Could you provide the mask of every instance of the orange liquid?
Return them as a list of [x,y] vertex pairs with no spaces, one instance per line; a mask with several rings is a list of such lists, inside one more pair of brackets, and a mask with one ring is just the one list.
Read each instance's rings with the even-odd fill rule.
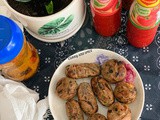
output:
[[39,57],[36,50],[30,43],[26,42],[26,40],[24,40],[24,44],[19,54],[11,61],[7,63],[0,66],[2,68],[0,68],[2,72],[2,74],[6,77],[16,81],[22,81],[27,79],[31,77],[36,73],[39,63]]

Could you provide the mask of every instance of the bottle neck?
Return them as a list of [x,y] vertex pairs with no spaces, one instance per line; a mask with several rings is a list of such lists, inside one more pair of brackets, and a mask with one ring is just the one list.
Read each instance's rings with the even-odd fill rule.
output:
[[91,1],[90,5],[93,10],[97,13],[103,15],[112,15],[118,11],[122,6],[121,0],[91,0]]
[[158,6],[152,7],[145,7],[138,3],[138,0],[135,0],[132,5],[130,9],[129,16],[129,18],[132,24],[138,28],[141,29],[146,30],[151,29],[155,27],[159,24],[160,21],[158,15],[159,10],[160,6],[160,4],[156,5]]
[[92,3],[95,9],[103,11],[106,11],[110,9],[117,3],[118,3],[118,0],[91,0]]
[[137,0],[137,1],[140,5],[144,7],[151,8],[156,6],[160,4],[160,0]]

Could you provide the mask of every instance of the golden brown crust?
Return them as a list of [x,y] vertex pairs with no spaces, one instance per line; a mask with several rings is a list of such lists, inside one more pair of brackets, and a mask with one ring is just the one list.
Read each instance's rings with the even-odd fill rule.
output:
[[131,111],[130,108],[127,114],[122,120],[131,120]]
[[129,108],[126,104],[123,104],[119,102],[117,102],[113,103],[110,107],[109,105],[107,116],[107,120],[131,120],[131,112]]
[[77,92],[78,84],[77,84],[75,79],[73,79],[66,77],[61,78],[57,83],[56,86],[56,92],[59,97],[65,100],[67,100],[71,99],[75,96]]
[[87,120],[107,120],[105,116],[99,113],[96,113],[94,114],[90,116],[89,116]]
[[120,102],[128,104],[134,102],[136,98],[137,93],[136,86],[135,88],[134,84],[125,82],[121,82],[117,84],[114,90],[114,94],[116,99]]
[[78,102],[79,101],[77,101],[73,99],[72,99],[66,102],[66,112],[69,120],[84,120],[83,113]]
[[84,78],[96,76],[100,74],[100,66],[98,64],[94,63],[82,63],[78,64],[74,64],[66,66],[66,72],[65,70],[66,76],[67,76],[71,78],[77,79],[78,78]]
[[126,72],[127,72],[123,62],[122,61],[114,60],[116,59],[113,59],[109,60],[104,63],[103,63],[101,71],[102,76],[109,82],[112,83],[116,83],[122,81],[123,81],[126,76]]
[[91,79],[91,85],[94,93],[97,97],[99,101],[102,105],[107,106],[111,105],[114,101],[114,98],[113,91],[110,85],[104,78],[98,76]]
[[90,85],[88,84],[90,83],[84,82],[80,84],[78,88],[78,98],[80,105],[82,109],[87,115],[91,115],[95,113],[96,111],[97,113],[98,107],[97,102],[93,92]]

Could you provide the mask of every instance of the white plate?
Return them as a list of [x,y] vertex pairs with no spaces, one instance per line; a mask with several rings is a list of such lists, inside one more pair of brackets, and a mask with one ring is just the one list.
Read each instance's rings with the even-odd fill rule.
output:
[[[49,98],[49,104],[51,112],[55,120],[66,120],[68,119],[66,115],[65,102],[67,102],[58,97],[55,93],[55,89],[57,81],[61,78],[65,76],[65,67],[70,64],[75,63],[90,63],[95,62],[97,61],[97,57],[101,55],[110,57],[108,58],[110,59],[116,59],[122,61],[126,62],[125,63],[130,65],[132,69],[135,74],[134,82],[137,89],[137,97],[135,101],[133,103],[129,104],[129,106],[132,112],[132,120],[138,120],[142,112],[144,104],[144,98],[145,100],[144,93],[144,89],[142,81],[140,76],[136,69],[134,67],[127,59],[116,53],[108,50],[100,49],[89,49],[77,53],[69,57],[58,67],[53,76],[50,83],[48,96]],[[97,100],[98,104],[99,108],[98,107],[98,112],[101,113],[106,116],[107,114],[107,107],[102,106]],[[85,79],[77,80],[78,84],[85,81],[90,82],[90,78],[83,78]],[[85,115],[85,120],[86,120],[86,116]]]

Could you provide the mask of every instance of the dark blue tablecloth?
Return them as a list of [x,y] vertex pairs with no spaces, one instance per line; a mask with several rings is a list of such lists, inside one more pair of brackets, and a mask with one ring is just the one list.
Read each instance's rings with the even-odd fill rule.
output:
[[[112,37],[102,37],[96,33],[93,27],[89,5],[89,0],[86,0],[87,8],[87,12],[85,21],[83,25],[79,31],[75,35],[68,39],[62,42],[52,43],[47,43],[37,40],[26,32],[25,33],[28,41],[29,41],[37,48],[40,58],[40,66],[36,75],[27,81],[23,82],[26,86],[34,90],[40,94],[40,99],[44,98],[48,96],[48,90],[50,81],[52,76],[54,72],[61,62],[74,53],[85,49],[94,48],[100,48],[110,50],[115,52],[123,56],[129,60],[133,64],[140,74],[143,81],[145,92],[145,102],[143,111],[140,120],[160,120],[160,26],[153,42],[150,46],[139,49],[134,47],[129,44],[125,35],[126,31],[126,24],[128,17],[128,11],[122,10],[122,17],[121,22],[122,20],[121,28],[117,34]],[[43,119],[49,120],[53,119],[49,109]]]

